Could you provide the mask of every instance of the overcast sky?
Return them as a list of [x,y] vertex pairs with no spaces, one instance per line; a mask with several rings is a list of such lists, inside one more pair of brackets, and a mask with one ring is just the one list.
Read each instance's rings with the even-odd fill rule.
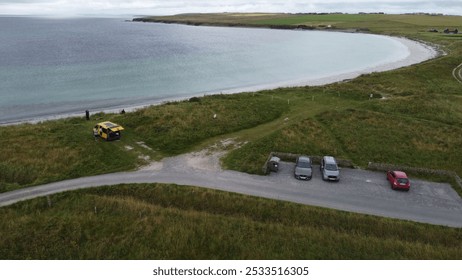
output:
[[239,0],[163,0],[0,0],[0,15],[45,15],[68,16],[91,15],[166,15],[182,13],[199,12],[203,13],[214,12],[282,12],[297,13],[320,12],[342,12],[346,13],[369,12],[401,13],[416,12],[455,14],[462,15],[462,0],[358,0],[257,0],[253,1]]

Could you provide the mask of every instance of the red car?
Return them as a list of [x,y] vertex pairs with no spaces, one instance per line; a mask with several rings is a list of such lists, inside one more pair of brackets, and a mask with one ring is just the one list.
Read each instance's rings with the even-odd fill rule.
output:
[[409,191],[410,187],[410,182],[405,172],[399,171],[388,171],[387,174],[387,179],[390,183],[393,190],[400,189],[407,191]]

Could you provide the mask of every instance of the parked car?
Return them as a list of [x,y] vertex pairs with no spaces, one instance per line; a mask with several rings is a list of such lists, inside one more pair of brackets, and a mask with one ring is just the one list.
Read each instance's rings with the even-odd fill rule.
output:
[[339,181],[340,179],[340,171],[336,161],[334,157],[330,156],[324,156],[321,160],[320,168],[322,176],[322,179],[326,181]]
[[390,183],[393,190],[400,189],[407,191],[409,191],[410,187],[410,182],[405,172],[399,171],[387,171],[387,179]]
[[109,121],[105,121],[97,124],[94,126],[93,131],[95,137],[100,137],[105,140],[109,141],[113,140],[117,140],[121,138],[121,131],[125,129],[121,126],[117,124],[113,123]]
[[307,156],[298,156],[296,160],[296,166],[295,164],[294,174],[295,178],[303,180],[310,180],[312,177],[312,166],[311,159]]

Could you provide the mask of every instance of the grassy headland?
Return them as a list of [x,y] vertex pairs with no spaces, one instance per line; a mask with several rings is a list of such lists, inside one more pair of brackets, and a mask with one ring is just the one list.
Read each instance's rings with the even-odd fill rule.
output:
[[[462,62],[462,35],[441,33],[444,28],[460,28],[461,17],[417,15],[300,15],[278,14],[204,14],[149,18],[148,21],[178,22],[192,24],[300,28],[333,29],[402,36],[437,44],[447,55],[416,65],[388,72],[367,74],[348,82],[315,87],[297,87],[231,95],[219,95],[195,98],[182,102],[173,102],[122,115],[94,115],[89,122],[81,118],[52,121],[34,125],[26,124],[0,128],[0,192],[63,179],[133,169],[147,161],[194,150],[228,138],[246,144],[230,152],[224,160],[225,167],[258,174],[270,151],[340,156],[362,166],[371,161],[450,170],[462,173],[462,86],[452,75],[452,70]],[[332,259],[461,259],[461,230],[397,221],[204,190],[155,185],[131,186],[105,188],[53,195],[51,208],[44,197],[0,209],[1,232],[0,251],[3,258],[88,259],[144,259],[148,258],[183,259],[272,259],[309,258]],[[108,119],[126,127],[121,141],[108,143],[93,140],[91,129],[95,122]],[[428,32],[434,28],[441,32]]]

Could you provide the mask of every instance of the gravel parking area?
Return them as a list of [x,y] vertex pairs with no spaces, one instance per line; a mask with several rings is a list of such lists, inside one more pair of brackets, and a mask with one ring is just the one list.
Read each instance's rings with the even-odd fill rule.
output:
[[445,183],[437,183],[410,178],[411,182],[411,188],[409,192],[392,190],[384,172],[378,172],[365,170],[345,168],[341,169],[341,180],[338,182],[331,182],[323,181],[321,173],[318,165],[313,165],[313,178],[308,181],[302,181],[295,179],[293,175],[294,163],[285,162],[281,162],[278,173],[271,172],[270,177],[276,181],[287,186],[296,188],[303,187],[313,192],[327,192],[337,196],[355,196],[366,200],[370,199],[375,200],[378,198],[384,202],[388,201],[391,204],[401,203],[410,206],[420,206],[434,208],[462,210],[462,200],[449,184]]
[[409,192],[392,190],[384,172],[378,172],[365,170],[342,168],[341,173],[341,180],[337,182],[327,182],[322,180],[321,173],[317,165],[313,165],[313,178],[308,181],[299,181],[293,177],[294,163],[280,162],[280,170],[276,173],[272,172],[269,177],[287,188],[299,191],[299,202],[349,211],[416,221],[458,227],[462,227],[462,200],[449,184],[432,182],[411,178],[411,188]]

